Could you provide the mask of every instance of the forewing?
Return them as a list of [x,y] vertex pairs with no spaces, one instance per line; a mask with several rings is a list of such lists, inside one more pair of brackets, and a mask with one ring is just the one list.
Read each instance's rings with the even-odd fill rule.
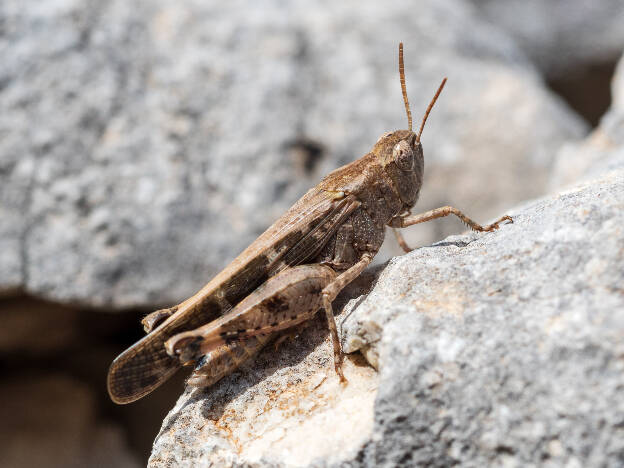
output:
[[287,266],[299,264],[323,246],[345,217],[358,207],[356,201],[346,198],[337,200],[326,192],[316,188],[311,190],[231,263],[196,294],[177,306],[177,312],[162,323],[148,335],[118,356],[110,367],[107,382],[109,393],[113,401],[120,403],[130,403],[151,392],[171,376],[180,366],[179,360],[168,355],[165,349],[165,341],[175,334],[194,329],[215,319],[227,312],[263,282]]

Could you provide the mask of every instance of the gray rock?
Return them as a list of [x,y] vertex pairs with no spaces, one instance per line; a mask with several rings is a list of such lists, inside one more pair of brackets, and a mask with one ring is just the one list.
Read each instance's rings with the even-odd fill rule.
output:
[[605,0],[598,2],[590,0],[508,0],[504,2],[493,0],[470,0],[478,7],[481,14],[490,21],[509,32],[533,61],[549,75],[561,75],[584,64],[595,64],[612,62],[617,59],[623,50],[624,40],[624,30],[621,26],[624,21],[624,3],[618,0]]
[[622,425],[624,419],[622,341],[624,330],[624,242],[623,227],[624,170],[602,179],[512,211],[514,223],[491,235],[472,234],[455,237],[392,260],[367,298],[356,307],[343,326],[346,351],[367,348],[365,354],[381,371],[375,407],[375,424],[370,443],[363,447],[358,457],[367,466],[425,465],[432,466],[621,466],[624,461]]
[[[87,2],[67,0],[44,4],[7,0],[0,5],[0,58],[0,286],[5,293],[18,289],[57,301],[112,308],[174,303],[194,292],[248,244],[327,171],[367,152],[381,133],[405,126],[396,69],[396,49],[399,38],[406,43],[406,72],[414,116],[417,122],[442,76],[449,75],[449,86],[433,113],[423,137],[428,171],[421,207],[455,203],[479,218],[492,216],[511,204],[543,192],[555,147],[583,133],[584,125],[544,88],[540,78],[508,36],[480,19],[470,6],[458,0],[384,3],[340,2],[215,2]],[[452,228],[427,227],[419,241],[427,241]]]
[[340,317],[344,350],[349,352],[362,351],[369,363],[380,370],[378,377],[362,364],[359,353],[348,357],[345,372],[351,384],[341,389],[332,371],[331,355],[322,320],[293,345],[278,353],[266,349],[257,361],[206,391],[187,390],[165,421],[153,449],[149,466],[334,466],[544,466],[621,466],[624,461],[624,400],[620,397],[624,384],[624,247],[624,169],[619,169],[596,180],[511,210],[515,221],[492,233],[458,235],[391,260],[368,295],[351,301]]
[[354,458],[373,430],[373,410],[377,387],[377,374],[361,357],[347,361],[344,370],[350,384],[342,388],[333,368],[331,345],[326,339],[326,324],[319,320],[293,344],[285,345],[275,352],[272,345],[252,363],[247,364],[243,369],[227,377],[207,391],[187,389],[166,418],[154,444],[148,466],[155,467],[177,466],[237,466],[241,463],[249,463],[253,466],[271,466],[275,464],[294,466],[305,466],[319,462],[344,462]]
[[610,109],[601,120],[599,127],[595,129],[588,138],[580,142],[570,142],[563,145],[556,157],[551,176],[550,184],[553,190],[584,180],[589,180],[602,173],[624,166],[624,56],[621,57],[615,72],[611,85],[612,103]]

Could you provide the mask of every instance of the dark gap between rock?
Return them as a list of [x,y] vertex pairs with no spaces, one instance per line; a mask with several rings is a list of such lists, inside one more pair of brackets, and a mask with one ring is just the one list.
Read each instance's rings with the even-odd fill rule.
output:
[[[121,312],[108,312],[69,307],[24,295],[0,299],[0,308],[6,321],[10,320],[11,327],[4,330],[15,336],[0,336],[0,368],[3,372],[2,385],[8,385],[48,376],[66,377],[88,388],[94,401],[96,419],[93,423],[93,428],[102,424],[112,424],[120,430],[129,450],[145,465],[151,452],[152,443],[159,430],[163,420],[184,389],[184,381],[188,372],[179,372],[169,381],[146,398],[129,405],[119,406],[111,402],[106,391],[106,376],[109,365],[117,355],[144,335],[140,321],[147,311],[133,310]],[[19,421],[6,421],[10,425],[19,425]],[[63,428],[50,428],[55,432]],[[23,341],[17,338],[23,333]]]
[[579,64],[577,68],[568,71],[564,74],[547,78],[546,83],[551,89],[566,101],[568,105],[588,121],[593,128],[597,126],[602,116],[608,109],[611,103],[611,81],[617,61],[613,61]]
[[318,142],[305,138],[301,138],[287,144],[287,147],[295,164],[301,167],[301,168],[306,175],[310,175],[313,174],[319,163],[323,159],[325,152],[323,145]]

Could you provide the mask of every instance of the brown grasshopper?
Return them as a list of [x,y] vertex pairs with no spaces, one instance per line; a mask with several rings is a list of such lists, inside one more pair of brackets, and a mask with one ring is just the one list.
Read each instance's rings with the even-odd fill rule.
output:
[[[399,43],[399,74],[409,129],[386,133],[380,137],[370,152],[359,159],[332,172],[306,194],[229,265],[193,296],[176,306],[151,313],[142,321],[148,335],[114,359],[108,374],[108,390],[113,401],[122,404],[137,400],[155,389],[183,365],[197,364],[188,384],[199,386],[211,385],[257,352],[280,331],[310,319],[321,307],[325,310],[334,351],[334,365],[339,378],[344,381],[341,367],[342,355],[331,303],[341,290],[362,272],[371,262],[384,240],[386,226],[401,228],[453,214],[475,231],[493,231],[505,220],[512,221],[507,215],[492,224],[482,227],[454,207],[446,206],[414,216],[409,213],[418,198],[423,179],[424,159],[420,138],[429,114],[445,84],[445,77],[425,112],[418,134],[412,131],[412,119],[405,84],[403,57],[403,45]],[[411,251],[396,228],[397,240],[406,252]]]

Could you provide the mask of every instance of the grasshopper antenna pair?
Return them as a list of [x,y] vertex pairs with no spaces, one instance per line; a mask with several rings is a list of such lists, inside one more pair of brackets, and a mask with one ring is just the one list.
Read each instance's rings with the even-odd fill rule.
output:
[[[412,123],[412,117],[407,94],[406,87],[404,67],[403,48],[403,43],[399,42],[399,67],[400,81],[403,98],[408,121],[408,128],[411,133],[413,128]],[[442,81],[436,93],[430,103],[423,117],[419,131],[416,137],[416,141],[419,142],[426,122],[430,113],[447,81],[446,76]]]

